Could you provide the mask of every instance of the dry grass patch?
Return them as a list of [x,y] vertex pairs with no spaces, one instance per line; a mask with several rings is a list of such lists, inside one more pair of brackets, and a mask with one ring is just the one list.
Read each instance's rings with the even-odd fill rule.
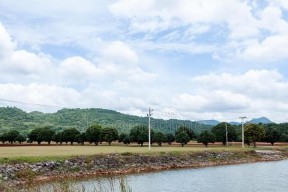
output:
[[[109,153],[148,153],[148,147],[146,146],[141,147],[137,145],[121,146],[99,146],[87,145],[81,146],[73,145],[75,146],[65,145],[57,146],[32,146],[10,147],[0,147],[1,158],[11,159],[15,158],[34,157],[47,157],[62,157],[84,155],[106,154]],[[192,151],[215,150],[243,150],[238,147],[228,147],[220,146],[214,147],[212,146],[207,148],[203,147],[190,147],[168,146],[164,146],[160,147],[156,146],[153,146],[150,152],[170,152],[177,151],[181,152],[188,151],[186,152]]]

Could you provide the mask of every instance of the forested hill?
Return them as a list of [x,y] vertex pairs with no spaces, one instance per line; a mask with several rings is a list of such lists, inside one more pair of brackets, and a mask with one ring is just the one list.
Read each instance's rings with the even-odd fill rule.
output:
[[[148,117],[142,117],[124,114],[111,110],[94,108],[86,109],[64,109],[60,110],[55,113],[51,113],[33,112],[28,113],[20,109],[13,107],[0,107],[0,132],[11,129],[15,129],[25,134],[26,134],[31,130],[37,127],[43,127],[48,126],[52,128],[57,131],[61,131],[67,128],[76,128],[80,131],[85,131],[88,126],[95,124],[99,124],[105,127],[112,127],[117,128],[119,132],[129,132],[130,128],[131,128],[137,125],[147,125],[148,121]],[[157,129],[166,132],[173,132],[180,126],[184,125],[193,129],[197,133],[211,128],[211,125],[205,125],[198,122],[194,122],[186,120],[181,120],[171,119],[169,120],[157,119],[151,118],[151,125],[153,129]]]

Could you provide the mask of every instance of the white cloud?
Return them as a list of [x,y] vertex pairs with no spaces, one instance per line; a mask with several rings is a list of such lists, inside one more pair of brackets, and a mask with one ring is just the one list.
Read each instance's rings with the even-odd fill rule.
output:
[[260,62],[258,61],[267,62],[275,62],[279,60],[283,60],[288,58],[288,54],[286,50],[288,49],[288,35],[276,35],[268,37],[261,42],[257,41],[258,40],[251,41],[249,42],[247,47],[239,54],[237,55],[239,59],[250,60]]
[[[2,73],[0,78],[1,82],[10,82],[5,84],[1,84],[1,93],[0,98],[22,101],[32,103],[39,103],[66,106],[89,107],[98,107],[120,109],[124,106],[133,105],[137,107],[143,106],[144,100],[140,97],[143,95],[142,91],[156,79],[157,75],[153,73],[145,71],[141,67],[137,53],[126,43],[119,41],[103,42],[102,40],[98,41],[100,45],[97,58],[93,61],[80,56],[69,57],[63,60],[57,60],[50,56],[40,53],[36,54],[20,48],[13,42],[11,37],[1,24],[1,45],[8,45],[0,47],[10,52],[2,57],[1,69]],[[140,86],[143,90],[136,91]]]
[[282,117],[278,115],[281,114],[284,118],[285,114],[283,108],[287,110],[287,103],[286,99],[288,96],[287,89],[288,91],[288,83],[280,73],[274,70],[270,71],[266,70],[251,70],[243,74],[235,75],[225,73],[219,74],[210,74],[196,77],[192,79],[193,85],[197,87],[196,94],[191,93],[187,95],[180,95],[180,97],[176,97],[177,101],[187,106],[195,109],[194,112],[199,110],[198,119],[202,112],[203,113],[208,112],[212,116],[220,112],[228,117],[233,118],[241,113],[249,115],[252,118],[266,115],[273,120],[277,121],[281,121]]
[[157,1],[153,0],[145,1],[140,3],[134,0],[122,0],[110,6],[111,11],[115,16],[130,18],[132,30],[139,31],[146,31],[164,30],[190,24],[222,24],[227,24],[231,32],[231,37],[235,38],[251,36],[258,34],[258,29],[254,26],[255,20],[251,13],[251,7],[245,2],[234,0],[224,0],[218,1],[202,0],[188,1],[190,0],[166,1]]
[[15,45],[15,44],[12,40],[10,36],[0,21],[0,58],[2,58],[7,54],[8,54],[14,49]]
[[[166,51],[175,50],[180,52],[184,52],[190,49],[189,53],[196,54],[211,53],[217,60],[233,62],[243,61],[256,61],[263,60],[266,62],[280,61],[287,58],[286,49],[288,29],[288,22],[284,19],[282,7],[287,7],[286,0],[271,1],[266,4],[264,2],[264,8],[260,8],[260,3],[255,1],[227,0],[214,1],[206,0],[199,0],[191,1],[187,0],[173,1],[159,1],[151,0],[140,3],[134,0],[120,0],[110,6],[110,11],[116,16],[129,21],[129,33],[146,33],[146,37],[153,40],[150,42],[142,41],[141,46],[148,49],[151,48],[155,50],[161,49]],[[205,51],[198,51],[208,44],[197,42],[197,36],[208,32],[213,32],[216,36],[223,39],[219,42],[217,41],[209,45],[214,48]],[[196,25],[199,31],[191,32],[191,28],[195,28]],[[157,36],[157,45],[153,45],[155,36]],[[163,37],[161,32],[165,32]],[[168,30],[172,31],[165,34]]]
[[17,42],[13,41],[11,37],[6,30],[2,24],[0,22],[0,58],[2,61],[0,65],[0,69],[3,71],[20,74],[21,75],[25,75],[38,74],[43,72],[47,73],[51,64],[49,57],[43,54],[36,54],[22,49],[18,49],[17,46]]
[[120,65],[130,66],[137,65],[139,60],[137,54],[126,44],[120,41],[114,41],[103,47],[102,53],[103,59],[107,60],[111,62],[111,61]]
[[71,57],[66,59],[59,64],[59,68],[57,69],[62,77],[69,79],[73,81],[81,82],[82,81],[87,81],[92,80],[97,77],[101,77],[103,73],[103,70],[97,69],[97,68],[94,64],[87,60],[83,58],[78,56],[79,57]]
[[15,51],[12,54],[6,58],[7,67],[12,69],[13,71],[25,74],[34,73],[40,73],[46,71],[46,73],[49,66],[51,63],[49,59],[47,57],[28,52],[24,50],[19,50]]
[[[53,85],[42,84],[36,83],[32,83],[28,85],[16,84],[6,83],[8,84],[0,84],[0,90],[1,88],[0,97],[2,99],[4,99],[27,102],[29,104],[19,103],[10,103],[10,105],[14,105],[25,109],[31,111],[35,110],[48,111],[54,111],[63,107],[77,107],[81,106],[81,96],[76,90],[66,87],[61,87]],[[55,106],[59,106],[58,108],[38,106],[32,104],[43,104]]]

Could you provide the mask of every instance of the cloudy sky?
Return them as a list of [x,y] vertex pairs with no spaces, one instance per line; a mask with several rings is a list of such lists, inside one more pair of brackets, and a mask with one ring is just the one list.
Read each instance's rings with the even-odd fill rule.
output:
[[[73,108],[87,108],[94,107],[111,109],[131,114],[146,115],[148,106],[154,108],[154,115],[158,116],[193,120],[210,119],[234,121],[243,115],[249,118],[265,116],[276,122],[288,122],[288,70],[287,66],[288,56],[288,0],[146,0],[142,1],[136,0],[48,0],[44,1],[34,0],[0,0],[0,106],[17,106],[27,110],[55,111],[62,107]],[[50,105],[52,106],[37,106],[32,103]]]

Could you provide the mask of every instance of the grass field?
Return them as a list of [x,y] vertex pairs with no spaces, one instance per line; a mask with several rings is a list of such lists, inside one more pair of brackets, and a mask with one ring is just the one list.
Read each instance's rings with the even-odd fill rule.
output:
[[[86,155],[91,155],[109,153],[122,153],[126,152],[135,153],[149,153],[148,146],[139,147],[141,146],[136,145],[122,146],[124,145],[113,146],[109,146],[103,145],[99,146],[89,145],[82,146],[76,145],[72,146],[70,145],[44,146],[40,146],[36,145],[34,146],[25,146],[17,147],[19,146],[11,147],[0,147],[0,159],[14,158],[35,157],[56,157]],[[190,151],[213,150],[240,150],[241,148],[237,146],[237,147],[211,146],[205,149],[204,145],[195,147],[187,146],[182,147],[178,146],[168,146],[166,145],[161,147],[156,146],[152,146],[150,153],[151,152],[162,152],[185,151]]]
[[[14,145],[10,146],[0,145],[0,163],[3,163],[11,161],[24,161],[31,162],[47,160],[53,160],[60,159],[64,157],[84,155],[106,154],[109,153],[137,153],[178,152],[188,152],[210,150],[242,150],[240,143],[235,143],[235,145],[227,147],[222,145],[221,143],[210,144],[206,149],[204,145],[191,142],[183,147],[178,144],[168,145],[166,144],[161,147],[157,145],[153,144],[150,152],[148,149],[148,145],[141,146],[135,144],[131,144],[127,146],[117,143],[113,143],[113,145],[109,146],[106,144],[102,144],[98,146],[92,145],[87,144],[83,146],[79,145],[50,145],[52,146],[44,145],[20,146]],[[264,142],[260,148],[271,148],[271,146]],[[243,150],[249,150],[254,149],[253,147],[247,147]],[[287,146],[287,142],[285,145],[280,143],[277,147],[283,146]]]

